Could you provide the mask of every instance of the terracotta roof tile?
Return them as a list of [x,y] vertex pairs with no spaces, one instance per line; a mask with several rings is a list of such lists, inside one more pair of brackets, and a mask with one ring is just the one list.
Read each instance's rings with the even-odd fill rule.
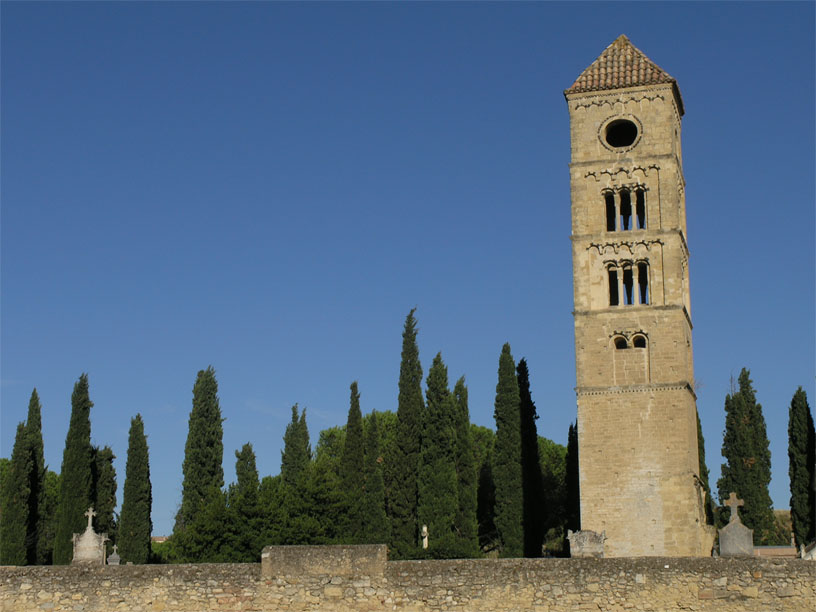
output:
[[582,73],[574,83],[565,93],[574,93],[666,83],[676,84],[676,80],[655,64],[630,42],[628,38],[622,34],[602,52],[600,56],[587,68]]

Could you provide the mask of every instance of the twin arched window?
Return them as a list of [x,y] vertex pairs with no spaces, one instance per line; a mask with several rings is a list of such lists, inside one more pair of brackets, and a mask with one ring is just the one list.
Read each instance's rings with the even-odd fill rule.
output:
[[629,305],[649,305],[649,264],[645,261],[614,263],[607,264],[609,299],[610,306]]
[[632,336],[631,341],[631,346],[628,339],[622,335],[615,336],[613,341],[616,350],[623,350],[631,347],[636,348],[646,348],[647,344],[647,339],[645,335],[639,333]]
[[610,190],[604,191],[606,211],[606,231],[626,231],[638,229],[646,229],[646,218],[645,191],[641,186],[633,189],[623,188],[616,191]]

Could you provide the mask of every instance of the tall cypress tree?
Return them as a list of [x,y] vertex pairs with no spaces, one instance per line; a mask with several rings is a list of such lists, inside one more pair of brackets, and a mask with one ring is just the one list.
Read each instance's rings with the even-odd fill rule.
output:
[[44,453],[41,418],[41,406],[36,388],[32,392],[29,404],[26,425],[26,434],[28,438],[28,447],[31,454],[31,469],[29,473],[29,482],[28,521],[26,539],[27,556],[28,564],[44,564],[49,556],[50,551],[46,550],[46,522],[47,518],[44,514],[44,500],[45,496],[44,483],[46,468],[44,462]]
[[60,475],[55,472],[50,470],[46,470],[44,481],[44,497],[42,513],[41,514],[44,518],[44,529],[43,544],[45,548],[45,557],[43,561],[44,566],[53,564],[53,554],[56,530],[57,526],[57,510],[59,503],[61,484],[61,480]]
[[304,505],[313,523],[311,539],[314,544],[331,544],[346,543],[353,540],[349,533],[350,527],[359,530],[360,526],[348,526],[346,522],[347,514],[346,499],[341,482],[341,465],[346,432],[338,426],[320,432],[318,443],[314,453],[314,459],[309,466]]
[[362,523],[362,500],[364,484],[364,448],[362,414],[360,408],[360,396],[356,380],[350,387],[350,406],[347,419],[345,439],[340,467],[340,478],[345,503],[346,513],[341,532],[348,535],[348,543],[359,543],[364,527]]
[[[327,471],[320,473],[312,468],[312,456],[307,426],[305,408],[298,417],[297,404],[292,409],[292,420],[285,430],[281,464],[280,513],[281,528],[280,533],[280,544],[325,544],[323,514],[325,509],[321,507],[330,491],[325,487]],[[332,500],[331,506],[335,506],[339,500]]]
[[284,433],[284,447],[282,451],[281,468],[281,476],[284,485],[297,488],[301,478],[305,476],[311,460],[311,451],[305,413],[305,408],[298,417],[298,407],[296,403],[292,408],[292,418]]
[[456,467],[459,505],[455,523],[455,531],[457,535],[459,556],[470,557],[477,555],[479,546],[478,539],[477,503],[478,479],[476,461],[473,441],[471,437],[471,425],[469,416],[468,393],[463,376],[455,384],[453,393],[455,408],[454,417],[455,445],[455,461]]
[[816,537],[816,503],[814,485],[816,461],[816,433],[814,433],[814,422],[805,392],[800,386],[793,396],[790,406],[788,431],[789,441],[788,449],[791,498],[790,502],[792,525],[796,546],[806,545]]
[[566,529],[577,531],[581,530],[580,513],[580,495],[579,472],[579,455],[577,423],[569,425],[566,463]]
[[385,508],[385,492],[383,474],[383,459],[380,447],[380,433],[376,412],[372,411],[365,433],[364,474],[364,489],[361,506],[361,543],[374,544],[388,543],[390,536],[390,527]]
[[123,497],[118,532],[118,550],[123,561],[138,564],[148,563],[151,555],[152,511],[152,489],[150,478],[148,447],[141,415],[137,414],[131,421],[129,436]]
[[509,342],[503,346],[499,362],[494,415],[496,423],[496,440],[493,461],[493,475],[496,489],[495,520],[501,543],[501,557],[521,557],[524,551],[521,448],[520,401],[518,382]]
[[57,510],[57,526],[55,534],[53,564],[69,564],[73,554],[72,534],[84,532],[86,525],[85,513],[93,503],[92,490],[92,455],[93,451],[90,440],[90,410],[93,405],[90,399],[87,374],[82,374],[74,387],[71,400],[72,408],[69,427],[66,440],[61,471],[60,498]]
[[422,436],[418,480],[418,502],[417,513],[419,524],[427,526],[429,537],[428,555],[438,558],[447,558],[456,554],[457,545],[454,528],[459,508],[455,458],[454,401],[448,387],[447,369],[439,352],[434,359],[427,378],[426,405],[423,422],[425,432]]
[[111,545],[117,542],[117,528],[114,513],[116,505],[116,494],[117,486],[115,469],[113,463],[115,456],[109,445],[102,448],[94,447],[92,455],[92,493],[93,505],[96,515],[94,519],[96,533],[106,533],[111,541]]
[[260,557],[262,545],[260,533],[262,528],[260,520],[261,516],[259,502],[260,482],[256,464],[256,458],[252,445],[247,442],[240,450],[235,452],[236,460],[235,468],[237,480],[237,484],[230,489],[229,501],[236,524],[234,530],[238,541],[236,562],[256,562]]
[[709,475],[705,457],[705,445],[699,412],[696,413],[697,429],[698,451],[699,475],[701,484],[706,495],[705,507],[706,521],[708,525],[713,525],[715,520],[714,514],[716,509],[716,505],[710,490]]
[[498,549],[500,545],[498,534],[495,524],[495,486],[492,469],[495,444],[495,432],[490,428],[471,424],[471,435],[478,472],[477,505],[478,537],[480,550],[486,552]]
[[211,491],[214,487],[220,490],[224,484],[222,460],[223,460],[222,421],[218,395],[218,389],[214,368],[210,366],[205,370],[199,371],[193,390],[193,406],[190,414],[183,466],[182,501],[176,517],[175,532],[182,531],[195,517],[205,499],[212,496]]
[[418,534],[417,513],[417,477],[419,461],[422,425],[421,420],[424,407],[421,387],[422,373],[417,342],[417,330],[414,309],[407,316],[404,327],[400,368],[398,407],[398,434],[393,475],[393,486],[389,509],[392,531],[392,547],[395,558],[406,558],[415,554]]
[[523,507],[524,557],[540,557],[544,536],[544,522],[545,516],[543,482],[538,447],[538,437],[536,425],[537,414],[535,405],[531,397],[528,368],[526,359],[522,358],[517,365],[517,374],[520,402],[520,421]]
[[29,480],[33,465],[30,449],[30,443],[24,423],[19,422],[8,470],[3,479],[0,513],[0,565],[26,565],[28,558],[26,542],[29,512]]
[[733,491],[746,502],[741,514],[743,523],[754,531],[754,540],[756,544],[770,543],[774,530],[774,519],[771,500],[768,489],[771,476],[771,460],[765,422],[760,405],[757,401],[748,370],[743,368],[739,377],[739,391],[727,396],[725,402],[726,417],[722,453],[727,462],[722,464],[721,477],[718,481],[718,493],[722,504]]

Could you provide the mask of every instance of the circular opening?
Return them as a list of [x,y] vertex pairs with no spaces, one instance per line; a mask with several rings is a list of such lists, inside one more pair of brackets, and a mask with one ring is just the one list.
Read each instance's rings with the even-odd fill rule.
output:
[[635,141],[638,134],[638,129],[636,124],[629,120],[621,119],[610,122],[606,129],[605,140],[611,146],[617,148],[631,146]]

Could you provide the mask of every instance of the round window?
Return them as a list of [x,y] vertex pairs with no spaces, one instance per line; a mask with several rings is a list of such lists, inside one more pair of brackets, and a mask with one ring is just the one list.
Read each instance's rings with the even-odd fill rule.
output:
[[611,122],[606,126],[605,133],[605,140],[611,147],[618,148],[629,147],[636,141],[638,134],[638,127],[633,121],[626,119],[619,119]]

